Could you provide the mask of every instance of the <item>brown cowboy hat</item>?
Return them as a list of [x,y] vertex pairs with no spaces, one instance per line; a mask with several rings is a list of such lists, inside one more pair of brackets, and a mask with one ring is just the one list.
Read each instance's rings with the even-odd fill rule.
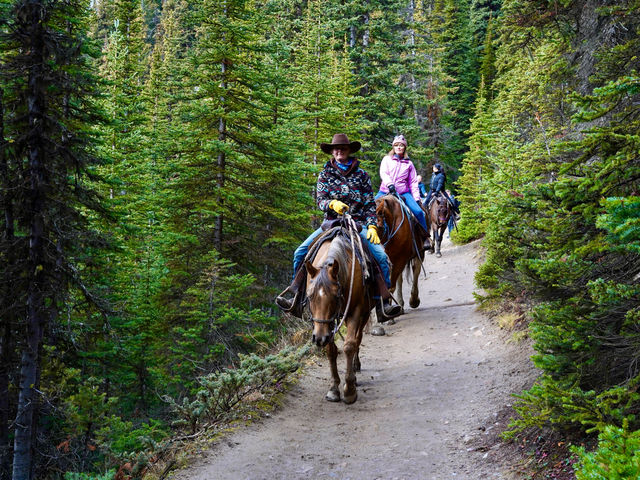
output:
[[320,146],[321,149],[324,153],[331,154],[333,149],[338,146],[348,145],[350,149],[350,153],[357,152],[361,147],[361,143],[357,141],[350,142],[346,134],[339,133],[334,135],[331,143],[321,143]]

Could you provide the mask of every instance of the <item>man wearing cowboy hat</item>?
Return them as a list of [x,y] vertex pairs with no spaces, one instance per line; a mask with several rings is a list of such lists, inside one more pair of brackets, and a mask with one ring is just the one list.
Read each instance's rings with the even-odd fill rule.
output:
[[[380,267],[386,286],[390,288],[390,276],[389,259],[380,243],[376,225],[376,206],[370,177],[359,165],[359,161],[350,155],[362,148],[359,141],[350,142],[346,134],[339,133],[334,135],[331,143],[321,143],[320,147],[323,152],[332,155],[331,159],[326,163],[317,180],[317,205],[324,213],[325,220],[334,220],[348,210],[351,217],[364,227],[360,233]],[[322,233],[322,228],[318,228],[294,252],[294,276],[298,271],[314,239]],[[295,279],[291,286],[276,298],[276,302],[283,310],[291,312],[298,295],[293,299],[287,299],[283,296],[288,290],[297,295]],[[400,305],[391,305],[387,298],[379,309],[382,316],[390,319],[400,314],[401,310]]]

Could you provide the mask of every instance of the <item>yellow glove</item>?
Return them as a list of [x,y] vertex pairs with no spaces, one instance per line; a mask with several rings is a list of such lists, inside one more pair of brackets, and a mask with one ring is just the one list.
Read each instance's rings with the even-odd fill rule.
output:
[[341,215],[345,213],[349,208],[350,207],[346,204],[338,200],[332,200],[329,205],[329,208],[333,209],[336,212]]
[[377,232],[377,227],[374,225],[369,225],[366,238],[373,244],[380,244],[380,239]]

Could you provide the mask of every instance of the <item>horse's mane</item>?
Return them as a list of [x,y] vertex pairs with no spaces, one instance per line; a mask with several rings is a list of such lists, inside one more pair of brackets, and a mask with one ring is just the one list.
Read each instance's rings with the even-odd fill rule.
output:
[[322,287],[325,291],[329,291],[333,281],[328,274],[328,266],[335,262],[338,264],[338,280],[340,285],[347,285],[349,280],[348,276],[351,270],[352,252],[351,246],[348,240],[341,236],[336,236],[332,241],[323,264],[323,266],[320,270],[312,285],[312,289],[307,295],[314,296],[312,295]]
[[[394,211],[394,207],[398,208],[402,211],[408,212],[408,207],[405,206],[403,201],[402,201],[393,195],[388,194],[380,198],[382,199],[376,210],[376,213],[386,213],[393,220],[389,226],[389,228],[393,228],[395,221],[402,221],[402,217],[398,220],[396,216],[396,212]],[[382,211],[378,212],[378,207]]]

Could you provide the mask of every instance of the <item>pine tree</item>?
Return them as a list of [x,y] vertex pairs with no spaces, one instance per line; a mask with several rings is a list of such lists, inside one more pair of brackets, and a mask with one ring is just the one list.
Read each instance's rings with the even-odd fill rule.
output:
[[[456,170],[460,167],[460,160],[466,149],[466,131],[473,113],[473,107],[477,82],[477,70],[474,66],[474,52],[472,38],[470,30],[469,7],[469,0],[437,0],[434,4],[432,25],[437,25],[433,33],[435,41],[444,49],[442,61],[442,69],[445,76],[445,82],[448,92],[442,117],[442,123],[445,130],[445,143],[439,148],[442,162]],[[454,174],[451,179],[455,178]]]
[[484,85],[482,82],[476,105],[476,113],[471,122],[469,133],[469,149],[462,162],[461,175],[457,183],[459,193],[457,198],[462,202],[460,208],[463,220],[459,226],[459,239],[470,240],[483,236],[486,231],[486,204],[490,202],[491,197],[489,193],[493,171],[491,167],[489,158],[494,151],[493,138],[496,134],[497,130],[492,121],[493,117],[491,106],[487,100],[484,91]]
[[420,127],[416,125],[416,117],[413,108],[421,108],[416,104],[421,92],[411,77],[417,73],[415,67],[416,37],[411,35],[411,16],[407,14],[407,4],[399,0],[390,2],[366,1],[353,0],[345,5],[335,23],[335,29],[339,31],[343,28],[348,28],[349,49],[361,95],[365,100],[363,104],[363,115],[366,122],[366,130],[363,138],[365,167],[373,174],[378,171],[380,159],[389,149],[390,142],[397,133],[406,133],[410,138],[411,144],[416,146],[417,151],[429,142]]
[[353,66],[344,52],[340,51],[341,39],[330,35],[332,23],[326,19],[322,13],[328,9],[328,2],[324,0],[313,0],[308,3],[304,20],[297,41],[299,48],[295,49],[295,61],[291,72],[298,80],[290,94],[292,98],[292,106],[302,123],[303,133],[309,157],[308,161],[317,169],[323,165],[324,158],[319,158],[320,149],[319,144],[331,138],[334,133],[343,132],[353,137],[364,127],[358,116],[360,109],[356,95],[357,88],[352,71]]
[[[538,353],[533,362],[545,372],[536,385],[524,393],[516,408],[521,418],[514,423],[517,430],[542,425],[576,431],[575,427],[608,432],[607,425],[637,429],[637,384],[640,372],[636,366],[640,263],[637,248],[637,187],[640,177],[638,158],[638,24],[637,3],[601,8],[582,2],[559,2],[552,7],[531,0],[504,1],[496,51],[496,73],[493,98],[480,95],[471,131],[470,150],[466,157],[460,184],[467,197],[464,212],[472,222],[484,222],[487,259],[476,278],[491,296],[535,302],[530,329]],[[624,34],[613,39],[604,33],[610,24],[623,25]],[[580,9],[582,18],[596,19],[590,27],[576,23],[575,10]]]
[[[302,220],[308,218],[308,212],[296,210],[306,199],[305,166],[300,151],[301,140],[289,137],[288,127],[294,125],[287,117],[278,54],[266,48],[280,43],[266,41],[268,20],[244,1],[226,2],[206,1],[196,12],[198,28],[193,51],[189,58],[191,75],[185,92],[176,109],[191,135],[178,145],[179,150],[171,160],[172,168],[165,203],[171,211],[167,226],[169,237],[166,252],[168,272],[159,300],[165,309],[175,342],[172,348],[194,359],[194,363],[171,367],[171,375],[193,378],[197,367],[211,372],[234,359],[234,353],[247,351],[252,344],[242,332],[250,328],[267,332],[274,327],[274,319],[257,309],[268,294],[253,284],[259,279],[261,286],[273,281],[273,276],[290,264],[282,244],[290,245],[293,234],[302,228]],[[232,298],[227,295],[229,291],[237,292]]]
[[495,51],[493,35],[493,23],[490,19],[487,29],[484,46],[480,76],[482,84],[483,92],[477,95],[483,95],[490,101],[494,98],[494,89],[493,84],[496,76],[495,57]]
[[[5,106],[2,122],[4,141],[2,145],[3,186],[14,185],[10,206],[4,197],[3,208],[13,216],[11,223],[4,223],[1,258],[14,259],[3,273],[2,283],[12,282],[12,296],[19,302],[24,301],[25,308],[16,311],[20,325],[10,325],[15,331],[3,331],[3,348],[8,333],[15,339],[8,345],[17,351],[1,353],[20,356],[20,381],[14,430],[12,479],[31,479],[37,471],[34,455],[41,398],[39,394],[44,341],[49,338],[58,313],[70,287],[79,288],[89,300],[93,297],[80,278],[82,263],[78,258],[85,248],[95,244],[88,222],[87,212],[102,210],[99,200],[91,190],[87,177],[93,169],[96,140],[91,125],[100,123],[90,97],[96,82],[88,73],[88,49],[84,30],[87,11],[83,2],[45,3],[34,1],[18,1],[3,19],[5,27],[0,46],[3,63],[1,71]],[[6,242],[13,234],[13,244],[9,247],[21,257],[8,252]],[[16,282],[11,278],[23,278]]]

